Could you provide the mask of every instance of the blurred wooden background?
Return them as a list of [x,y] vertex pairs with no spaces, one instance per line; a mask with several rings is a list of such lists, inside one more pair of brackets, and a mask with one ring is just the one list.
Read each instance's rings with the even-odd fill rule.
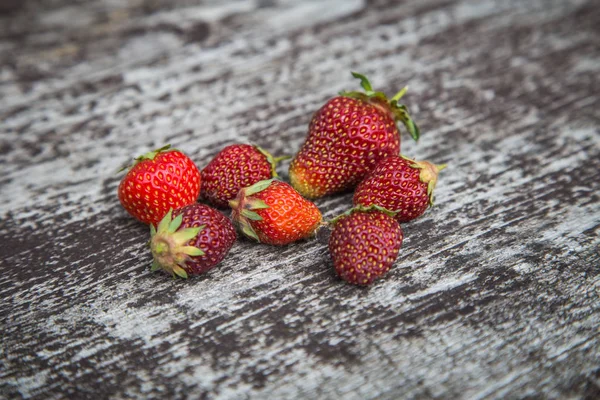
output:
[[[600,171],[600,3],[593,0],[372,0],[295,1],[291,0],[216,1],[166,0],[95,1],[33,0],[0,3],[0,332],[0,397],[45,399],[154,398],[258,399],[541,398],[600,398]],[[404,100],[424,132],[418,144],[403,135],[403,154],[450,165],[440,176],[436,207],[404,228],[406,239],[398,261],[387,277],[368,289],[353,288],[336,279],[327,251],[326,236],[278,249],[239,239],[223,264],[206,275],[183,282],[149,271],[148,229],[127,216],[117,201],[118,168],[136,155],[169,142],[189,154],[201,168],[226,144],[254,142],[277,154],[294,154],[302,143],[313,111],[339,91],[359,88],[350,69],[370,75],[374,87],[392,94],[407,83],[411,88]],[[316,201],[327,218],[350,207],[351,193]],[[280,174],[287,179],[286,162]]]

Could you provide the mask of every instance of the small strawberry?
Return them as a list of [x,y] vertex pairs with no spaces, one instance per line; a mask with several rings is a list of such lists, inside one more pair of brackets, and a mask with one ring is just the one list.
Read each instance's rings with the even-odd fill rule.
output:
[[337,97],[330,100],[314,114],[309,126],[307,139],[291,163],[289,173],[292,186],[307,198],[316,198],[354,188],[379,161],[387,156],[400,154],[400,134],[396,122],[401,121],[415,141],[419,138],[419,129],[410,117],[406,106],[397,103],[407,89],[400,90],[390,101],[382,92],[374,92],[366,76],[355,73],[351,74],[360,80],[365,92],[343,92]]
[[200,192],[201,177],[198,169],[192,160],[179,151],[172,148],[168,145],[138,157],[127,173],[122,179],[118,189],[118,196],[122,206],[134,217],[145,224],[155,224],[162,219],[171,208],[175,209],[196,202]]
[[205,273],[222,261],[236,240],[236,234],[235,229],[230,220],[218,211],[206,205],[194,203],[174,211],[170,210],[156,227],[151,224],[151,236],[150,245],[153,257],[152,271],[161,269],[175,276],[186,278],[190,275]]
[[232,218],[240,227],[243,233],[247,236],[263,243],[277,245],[285,245],[312,235],[320,224],[322,219],[322,215],[314,203],[305,199],[288,184],[274,179],[261,181],[249,187],[240,190],[235,200],[230,201],[230,205],[233,209]]
[[336,272],[343,280],[356,285],[368,285],[389,271],[396,259],[403,240],[403,234],[399,224],[391,215],[394,214],[380,207],[374,206],[366,208],[357,207],[338,217],[332,221],[333,229],[329,241],[329,249]]
[[447,165],[435,165],[427,161],[416,161],[400,156],[392,156],[381,161],[363,182],[359,184],[354,194],[353,201],[354,205],[360,205],[364,206],[375,205],[383,207],[396,213],[395,218],[400,222],[408,222],[422,215],[429,206],[433,204],[433,191],[437,183],[438,173]]
[[228,202],[235,198],[240,189],[251,185],[259,181],[277,177],[276,168],[276,162],[290,157],[281,157],[275,158],[260,147],[246,144],[237,144],[225,147],[216,156],[201,172],[202,178],[202,197],[215,206],[223,208],[228,206]]

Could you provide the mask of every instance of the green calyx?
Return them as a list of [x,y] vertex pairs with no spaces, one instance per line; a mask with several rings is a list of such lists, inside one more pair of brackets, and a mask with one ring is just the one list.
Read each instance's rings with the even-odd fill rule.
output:
[[434,204],[434,199],[433,192],[437,183],[439,172],[447,167],[447,164],[436,165],[430,162],[426,161],[417,161],[413,159],[401,155],[402,158],[410,162],[410,167],[415,168],[420,170],[419,176],[419,180],[423,183],[427,184],[427,194],[429,198],[429,204],[432,205]]
[[186,262],[192,257],[206,254],[199,248],[189,245],[190,240],[194,239],[205,226],[180,229],[183,217],[182,215],[172,218],[172,209],[171,209],[160,222],[156,228],[152,225],[150,226],[151,232],[150,246],[153,257],[153,261],[151,271],[162,269],[176,277],[189,278],[185,269]]
[[341,219],[351,215],[352,214],[358,212],[371,212],[376,211],[381,212],[393,218],[397,213],[397,211],[392,211],[378,205],[373,204],[368,206],[358,205],[335,217],[326,223],[330,226],[333,226]]
[[276,167],[278,163],[284,160],[292,158],[292,156],[285,155],[287,156],[274,157],[267,151],[260,147],[256,145],[254,145],[255,149],[265,156],[271,167],[271,176],[274,178],[278,177],[278,175],[276,171]]
[[409,114],[407,107],[399,102],[408,89],[408,87],[405,87],[397,93],[390,99],[381,91],[374,91],[370,82],[366,76],[352,71],[352,76],[360,80],[364,92],[341,92],[340,95],[359,99],[373,104],[378,107],[383,107],[392,114],[396,122],[401,121],[413,139],[416,141],[420,138],[420,130]]
[[170,151],[174,151],[177,149],[171,147],[170,143],[166,145],[137,157],[134,159],[134,163],[131,165],[126,166],[120,169],[119,172],[133,168],[135,165],[143,161],[148,160],[154,160],[155,157],[160,153]]
[[241,189],[234,200],[229,201],[230,206],[234,212],[234,222],[237,224],[244,235],[259,242],[261,241],[252,227],[250,221],[259,221],[263,219],[255,210],[266,209],[270,207],[262,200],[251,196],[268,188],[275,179],[273,177],[272,179],[264,180],[258,182],[248,187]]

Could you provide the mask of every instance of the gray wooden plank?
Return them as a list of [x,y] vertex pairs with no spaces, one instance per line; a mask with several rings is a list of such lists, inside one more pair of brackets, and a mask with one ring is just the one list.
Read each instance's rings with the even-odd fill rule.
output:
[[[26,3],[0,19],[1,216],[0,393],[6,398],[507,398],[594,398],[599,396],[600,228],[599,35],[600,7],[593,1],[341,1],[189,2],[185,1],[71,2],[61,0]],[[117,169],[134,155],[169,142],[185,151],[202,167],[225,145],[239,141],[259,143],[277,154],[293,154],[301,145],[312,113],[337,91],[357,87],[348,70],[367,72],[375,86],[390,93],[408,83],[406,101],[424,133],[418,145],[403,137],[403,153],[449,165],[439,180],[436,206],[418,220],[403,226],[406,240],[391,274],[368,289],[352,288],[336,279],[327,251],[325,231],[315,239],[279,249],[239,240],[221,267],[183,283],[149,271],[148,231],[125,214],[116,199]],[[316,201],[327,218],[350,207],[350,193]]]

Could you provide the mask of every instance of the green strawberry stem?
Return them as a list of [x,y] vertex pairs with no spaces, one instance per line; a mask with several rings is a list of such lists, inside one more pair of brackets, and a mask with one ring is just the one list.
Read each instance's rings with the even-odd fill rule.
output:
[[284,155],[286,156],[274,157],[273,159],[275,163],[276,163],[289,159],[290,159],[294,156],[288,155]]
[[332,226],[336,224],[339,220],[352,214],[356,212],[367,212],[378,211],[383,213],[393,218],[397,213],[396,211],[392,211],[378,205],[373,204],[368,206],[358,205],[335,217],[326,223],[327,225]]
[[178,230],[181,226],[183,217],[182,215],[172,218],[173,209],[171,209],[160,222],[156,228],[151,224],[151,235],[150,246],[153,257],[153,261],[151,271],[162,269],[176,277],[187,278],[188,276],[184,268],[186,263],[191,257],[205,255],[205,253],[199,248],[189,245],[189,242],[197,236],[204,226],[188,228]]
[[392,101],[396,101],[396,102],[407,92],[408,88],[408,86],[406,86],[398,92],[391,100]]
[[136,158],[136,160],[140,161],[145,160],[153,160],[159,153],[164,152],[168,150],[174,150],[176,149],[171,149],[171,147],[170,143],[159,148],[144,154]]
[[361,87],[368,93],[373,91],[372,86],[370,82],[366,76],[356,72],[351,72],[352,76],[358,79],[360,79],[361,83]]
[[271,174],[273,178],[278,177],[278,175],[276,171],[276,167],[278,163],[284,160],[292,158],[293,157],[288,155],[277,157],[273,157],[269,152],[262,148],[258,146],[254,145],[254,146],[259,152],[265,156],[271,167]]
[[361,74],[355,72],[351,72],[353,77],[361,80],[361,86],[365,92],[341,92],[340,95],[359,99],[369,102],[379,107],[385,107],[387,111],[391,112],[396,122],[401,121],[411,136],[417,142],[420,136],[420,131],[417,125],[412,119],[406,106],[397,102],[404,96],[409,87],[405,87],[390,99],[388,99],[384,92],[377,91],[373,91],[372,86],[367,77]]
[[126,165],[117,171],[120,172],[131,169],[137,164],[145,160],[153,160],[160,153],[168,151],[173,151],[177,149],[171,148],[171,144],[167,144],[157,149],[153,150],[135,158],[134,159],[134,163],[130,165]]

